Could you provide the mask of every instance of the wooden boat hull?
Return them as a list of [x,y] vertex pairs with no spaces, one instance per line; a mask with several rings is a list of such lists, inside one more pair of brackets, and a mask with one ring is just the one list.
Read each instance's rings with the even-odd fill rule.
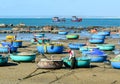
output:
[[39,67],[37,68],[46,69],[58,69],[62,68],[63,63],[62,60],[46,60],[42,61],[39,61],[37,65]]

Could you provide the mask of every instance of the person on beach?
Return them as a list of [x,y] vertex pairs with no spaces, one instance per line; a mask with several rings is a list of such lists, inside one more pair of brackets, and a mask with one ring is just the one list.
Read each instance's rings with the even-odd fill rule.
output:
[[67,51],[69,54],[69,59],[71,62],[71,69],[74,69],[76,67],[75,62],[76,64],[75,54],[73,50],[69,49]]

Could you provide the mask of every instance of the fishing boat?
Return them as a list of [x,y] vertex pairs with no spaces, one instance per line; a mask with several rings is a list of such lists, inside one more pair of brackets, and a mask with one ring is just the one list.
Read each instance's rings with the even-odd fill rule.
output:
[[91,44],[103,44],[104,43],[104,39],[100,39],[90,38],[89,41]]
[[115,49],[115,45],[113,44],[97,44],[96,46],[101,50],[103,50],[110,51]]
[[52,22],[65,22],[67,20],[65,18],[53,17],[52,20]]
[[80,38],[79,37],[79,35],[75,34],[70,34],[66,35],[66,38],[70,40],[71,39],[72,40]]
[[48,38],[33,38],[31,41],[32,44],[37,44],[38,43],[40,44],[45,43],[43,44],[47,43],[50,43],[50,39]]
[[70,49],[72,49],[79,50],[80,47],[85,46],[86,46],[86,43],[69,43],[68,45]]
[[60,22],[60,21],[59,17],[53,17],[52,20],[54,22]]
[[58,69],[62,68],[63,62],[62,60],[55,60],[49,59],[51,60],[47,59],[44,58],[40,60],[37,65],[39,67],[37,68],[46,69]]
[[64,49],[64,47],[62,43],[49,43],[42,45],[43,44],[38,44],[37,47],[38,52],[41,53],[62,53]]
[[105,36],[103,35],[94,34],[90,37],[93,39],[105,39]]
[[16,53],[10,54],[11,61],[12,60],[18,62],[30,62],[35,61],[36,55],[35,53],[27,52],[19,52],[21,53]]
[[118,55],[116,56],[110,60],[111,64],[112,67],[116,69],[120,69],[120,55]]
[[15,40],[12,42],[12,46],[20,48],[18,47],[22,47],[22,40]]
[[[75,63],[75,67],[77,68],[86,67],[90,67],[90,59],[88,58],[76,57],[75,60],[76,60]],[[69,57],[66,57],[62,58],[64,66],[67,68],[70,68],[72,66],[72,62],[73,61],[69,60]]]
[[67,35],[69,33],[65,31],[59,31],[58,34],[61,35]]
[[110,31],[103,31],[101,32],[96,33],[99,35],[110,36]]
[[8,60],[8,56],[4,56],[0,55],[0,65],[3,65],[7,64]]
[[79,18],[75,16],[72,16],[72,20],[70,21],[75,22],[81,22],[82,20],[82,18]]
[[83,54],[82,53],[83,57],[90,58],[91,60],[91,62],[102,62],[106,61],[107,57],[107,54],[104,52],[98,49],[92,49],[92,51],[82,52]]
[[82,52],[86,51],[90,51],[94,49],[100,49],[98,47],[90,46],[83,46],[79,48],[79,51]]
[[44,33],[40,33],[38,34],[34,34],[34,37],[37,38],[42,38],[46,35]]

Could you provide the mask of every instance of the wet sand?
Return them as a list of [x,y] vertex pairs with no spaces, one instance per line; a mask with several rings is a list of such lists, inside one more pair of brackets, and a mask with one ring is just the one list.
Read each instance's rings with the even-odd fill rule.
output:
[[[41,55],[37,54],[37,58],[36,58],[35,62],[31,63],[27,63],[21,62],[20,63],[14,62],[9,59],[9,61],[7,65],[5,66],[0,66],[0,84],[120,84],[120,74],[119,76],[120,70],[118,69],[114,69],[109,65],[102,63],[91,63],[91,64],[90,68],[84,68],[70,69],[66,69],[63,65],[63,67],[64,68],[55,70],[49,69],[37,69],[37,63],[42,57]],[[30,45],[32,44],[28,42],[24,42],[23,44],[23,48],[19,48],[18,51],[22,52],[23,51],[30,51],[35,52],[37,51],[36,46],[37,45]],[[105,43],[112,43],[116,44],[116,48],[118,48],[120,49],[119,45],[117,44],[118,40],[119,39],[106,39]],[[66,48],[69,42],[86,42],[86,40],[72,40],[64,41],[60,40],[60,42],[63,42],[65,47]],[[53,58],[58,59],[58,58],[60,59],[65,56],[68,56],[67,52],[62,54],[54,54],[55,57]],[[75,50],[76,56],[81,56],[80,52],[77,50]],[[114,57],[115,55],[109,52],[107,52],[109,57]],[[44,54],[49,58],[53,54]],[[90,45],[92,45],[91,43]]]

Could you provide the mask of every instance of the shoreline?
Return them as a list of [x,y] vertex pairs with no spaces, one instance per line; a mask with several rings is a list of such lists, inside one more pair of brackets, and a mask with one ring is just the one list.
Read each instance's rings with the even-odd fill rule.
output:
[[[41,58],[44,58],[40,55],[38,53],[36,59],[34,63],[27,63],[21,62],[19,63],[11,61],[11,59],[9,59],[8,65],[4,66],[0,66],[0,84],[39,84],[37,83],[42,84],[113,84],[113,82],[117,82],[115,83],[118,84],[120,83],[119,77],[120,77],[118,73],[120,73],[120,70],[114,69],[110,66],[112,65],[106,65],[103,63],[91,63],[91,67],[89,68],[79,68],[73,69],[65,68],[63,65],[62,69],[53,70],[49,69],[38,69],[36,72],[37,64]],[[36,52],[36,45],[29,45],[32,43],[28,42],[23,42],[23,46],[27,46],[25,47],[19,48],[18,51],[23,52],[33,51]],[[49,59],[51,56],[52,55],[54,55],[55,59],[60,59],[63,57],[68,56],[68,53],[64,53],[62,54],[45,54],[45,57],[46,55]],[[68,47],[68,43],[71,42],[86,42],[86,40],[70,40],[62,41],[64,40],[59,40],[59,42],[63,42],[64,43],[64,47]],[[120,48],[120,46],[118,46],[117,41],[119,39],[106,39],[105,43],[114,43],[116,46],[116,48]],[[81,56],[81,53],[77,50],[75,50],[76,56]],[[116,56],[113,54],[108,54],[110,58]],[[26,78],[31,73],[32,73],[30,77]],[[31,72],[36,71],[33,73]]]

